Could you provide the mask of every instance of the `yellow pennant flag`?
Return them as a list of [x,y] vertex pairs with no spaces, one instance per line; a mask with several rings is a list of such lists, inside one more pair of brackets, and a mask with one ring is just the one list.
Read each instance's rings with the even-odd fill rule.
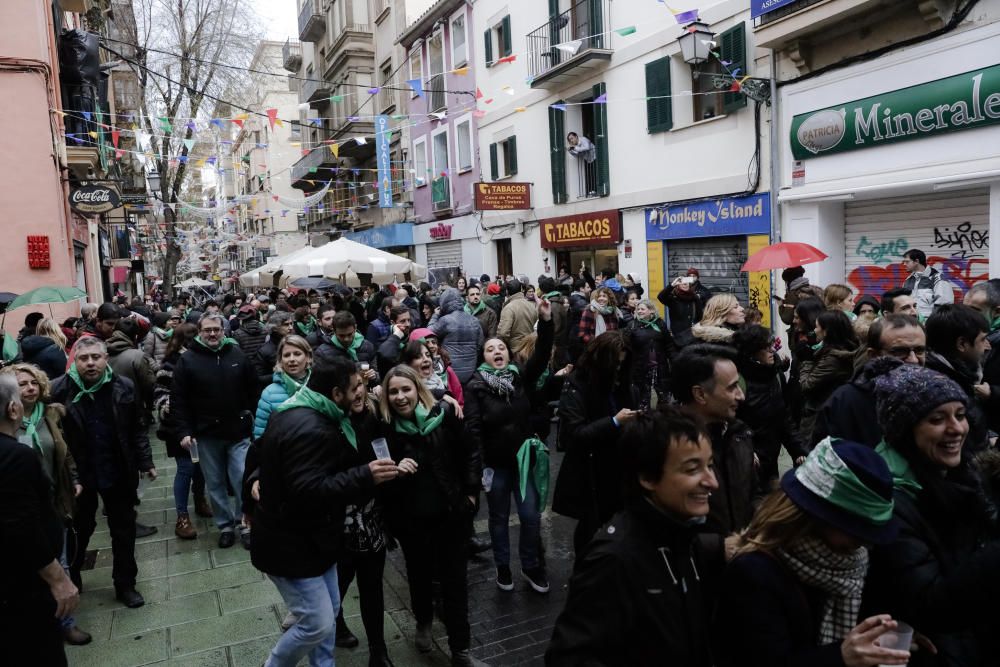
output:
[[463,67],[452,70],[452,73],[456,75],[464,75],[468,74],[469,68],[467,67]]
[[91,131],[87,133],[93,138],[97,139],[99,135],[98,134],[96,131]]
[[339,158],[339,144],[331,144],[329,147],[331,151],[331,152],[335,158]]

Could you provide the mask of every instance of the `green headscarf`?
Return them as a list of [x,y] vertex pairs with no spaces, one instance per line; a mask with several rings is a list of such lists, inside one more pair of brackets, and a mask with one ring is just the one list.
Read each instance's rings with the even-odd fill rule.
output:
[[70,365],[68,373],[67,373],[80,390],[72,400],[71,403],[77,403],[83,396],[87,396],[93,400],[96,393],[105,385],[109,383],[113,380],[113,372],[110,365],[106,366],[104,373],[92,386],[87,387],[80,376],[75,363]]
[[882,440],[876,448],[876,453],[880,454],[886,462],[892,476],[894,488],[903,492],[915,499],[917,495],[922,489],[922,485],[918,482],[910,464],[899,452]]
[[361,346],[366,338],[356,331],[349,348],[345,348],[336,335],[330,337],[331,344],[336,347],[344,351],[356,362],[360,359],[358,359],[357,351]]
[[393,422],[396,431],[404,434],[426,436],[439,426],[442,422],[444,418],[444,412],[440,411],[433,417],[429,417],[429,410],[422,403],[418,402],[414,411],[414,417],[411,419],[397,417]]
[[[539,512],[543,511],[547,501],[549,485],[549,456],[548,449],[540,439],[531,436],[523,442],[516,455],[519,475],[519,488],[522,500],[525,496],[529,479],[535,485],[539,499]],[[531,465],[531,451],[536,453],[534,466]]]
[[657,322],[657,315],[653,315],[648,319],[643,319],[635,316],[635,321],[639,322],[642,325],[649,327],[657,332],[661,332],[661,329]]
[[471,308],[467,301],[463,309],[469,314],[475,316],[487,308],[486,304],[481,300],[476,306],[475,308]]
[[336,422],[351,446],[357,450],[357,437],[348,415],[333,401],[307,386],[303,385],[295,394],[277,407],[274,411],[281,412],[290,409],[302,407],[314,410]]
[[33,447],[40,453],[42,452],[39,437],[37,431],[37,426],[40,422],[44,414],[44,406],[41,401],[37,401],[31,415],[25,415],[22,420],[22,425],[27,435],[31,437]]
[[834,506],[857,517],[861,517],[873,524],[880,526],[887,524],[893,517],[894,501],[883,497],[863,482],[847,465],[839,456],[833,446],[834,438],[828,436],[818,444],[799,467],[795,469],[794,475],[800,484],[813,494]]

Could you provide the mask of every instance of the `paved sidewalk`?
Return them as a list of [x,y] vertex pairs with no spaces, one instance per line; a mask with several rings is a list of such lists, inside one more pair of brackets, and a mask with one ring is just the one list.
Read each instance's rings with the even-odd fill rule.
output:
[[[115,601],[112,587],[110,537],[102,518],[89,547],[97,552],[93,569],[83,571],[84,592],[77,616],[78,626],[94,635],[91,645],[67,648],[70,667],[136,667],[150,665],[178,667],[256,667],[262,664],[279,633],[285,608],[274,586],[249,563],[249,553],[238,544],[228,550],[217,549],[218,533],[210,519],[195,518],[198,539],[186,541],[175,538],[172,487],[175,465],[166,455],[163,443],[153,439],[154,457],[160,478],[149,487],[140,506],[139,522],[159,528],[158,534],[139,540],[136,547],[139,572],[137,588],[146,599],[146,606],[132,611]],[[470,560],[470,620],[472,624],[473,655],[491,665],[538,665],[551,634],[552,625],[565,600],[565,586],[571,566],[571,522],[547,514],[542,518],[552,590],[548,596],[537,595],[521,580],[517,562],[512,563],[517,587],[513,593],[500,592],[495,585],[491,553]],[[385,630],[390,656],[398,667],[448,664],[446,631],[437,619],[433,630],[437,646],[431,654],[420,654],[413,648],[414,620],[408,608],[408,594],[401,552],[390,553],[385,574]],[[337,649],[337,666],[365,666],[368,658],[356,587],[352,586],[343,602],[348,625],[362,642],[356,650]],[[516,510],[512,506],[512,554],[517,554]],[[477,531],[486,533],[485,507],[476,523]],[[558,470],[558,461],[554,460],[553,481]]]

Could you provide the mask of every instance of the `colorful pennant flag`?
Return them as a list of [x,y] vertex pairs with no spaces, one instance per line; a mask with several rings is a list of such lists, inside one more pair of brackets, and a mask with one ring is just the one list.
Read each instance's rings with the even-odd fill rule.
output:
[[572,55],[576,55],[582,46],[582,40],[573,40],[565,43],[556,44],[555,48]]
[[512,54],[514,55],[507,56],[499,59],[495,61],[495,64],[504,63],[511,63],[516,60],[517,54]]
[[423,87],[422,83],[420,79],[412,79],[406,81],[413,91],[418,97],[423,97]]
[[635,26],[630,26],[622,28],[616,29],[614,32],[620,36],[627,36],[635,33],[637,30]]
[[593,100],[593,103],[598,104],[606,104],[607,102],[607,97],[606,93],[602,94]]
[[273,131],[277,118],[278,108],[270,108],[265,110],[270,126]]
[[476,99],[482,99],[484,96],[481,90],[477,87],[476,92]]
[[452,70],[453,74],[462,76],[467,75],[469,71],[469,67],[463,67]]

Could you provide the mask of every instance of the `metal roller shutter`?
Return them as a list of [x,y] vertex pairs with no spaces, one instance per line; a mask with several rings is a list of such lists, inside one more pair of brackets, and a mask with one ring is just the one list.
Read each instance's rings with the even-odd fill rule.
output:
[[697,268],[700,273],[700,280],[713,294],[726,292],[734,294],[742,305],[746,306],[749,297],[748,282],[748,275],[740,270],[747,259],[747,240],[745,236],[704,238],[666,242],[668,274],[664,282],[668,284],[676,277],[685,275],[689,267]]
[[884,292],[901,286],[908,276],[901,265],[902,254],[910,249],[921,249],[927,254],[929,265],[939,270],[954,287],[956,302],[960,302],[965,292],[975,283],[988,279],[989,231],[989,189],[975,189],[955,192],[922,194],[901,197],[850,202],[845,204],[845,250],[847,283],[858,293],[880,297]]
[[433,243],[427,245],[427,264],[428,268],[449,268],[462,266],[462,251],[461,240],[455,241],[445,241]]

